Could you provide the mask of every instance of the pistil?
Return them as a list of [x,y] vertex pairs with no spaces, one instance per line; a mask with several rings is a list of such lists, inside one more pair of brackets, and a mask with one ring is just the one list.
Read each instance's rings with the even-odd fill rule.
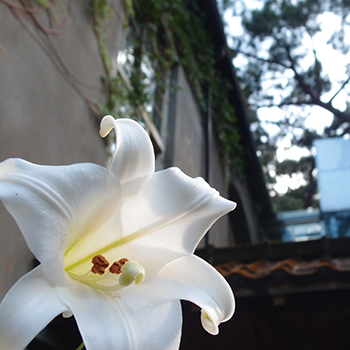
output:
[[121,269],[122,273],[119,279],[119,284],[123,286],[127,286],[131,284],[134,280],[136,284],[139,284],[144,280],[145,276],[145,271],[143,267],[139,264],[137,262],[133,262],[127,261],[123,266]]

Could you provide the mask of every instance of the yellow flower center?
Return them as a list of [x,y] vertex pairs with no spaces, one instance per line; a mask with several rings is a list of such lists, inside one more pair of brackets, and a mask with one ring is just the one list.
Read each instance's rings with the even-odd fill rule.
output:
[[91,261],[92,265],[91,270],[81,276],[68,269],[65,270],[70,276],[72,278],[88,285],[94,288],[108,292],[114,292],[133,283],[139,284],[145,279],[145,271],[143,267],[136,262],[131,262],[126,258],[122,258],[114,262],[110,265],[109,261],[102,255],[100,254],[93,257]]

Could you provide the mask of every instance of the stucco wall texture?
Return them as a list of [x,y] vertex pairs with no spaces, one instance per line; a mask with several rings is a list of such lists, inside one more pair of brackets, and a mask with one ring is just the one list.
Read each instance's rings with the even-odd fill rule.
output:
[[[93,162],[103,165],[107,158],[104,142],[98,134],[98,125],[82,95],[88,99],[101,101],[105,98],[100,80],[104,72],[96,36],[93,30],[93,21],[88,1],[74,1],[72,6],[69,20],[59,35],[47,35],[38,29],[30,18],[21,11],[12,12],[5,4],[0,3],[0,155],[0,161],[13,157],[19,157],[38,164],[57,165],[79,162]],[[25,273],[31,268],[33,258],[12,218],[0,203],[0,264],[2,268],[0,272],[0,300],[4,296],[8,289]],[[112,54],[117,52],[124,20],[124,12],[120,1],[113,1],[116,8],[116,14],[113,18],[113,27],[116,33],[109,33],[109,49]],[[45,15],[39,13],[38,18],[43,27],[47,25]]]

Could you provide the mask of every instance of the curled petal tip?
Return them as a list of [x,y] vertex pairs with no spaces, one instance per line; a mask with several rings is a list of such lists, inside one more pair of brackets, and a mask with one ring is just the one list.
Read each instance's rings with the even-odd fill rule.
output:
[[106,115],[106,116],[102,118],[100,125],[100,129],[99,133],[102,138],[106,137],[115,126],[116,120],[110,115]]
[[69,317],[73,316],[73,314],[71,310],[66,310],[68,311],[64,311],[62,314],[62,317],[65,318],[71,318]]
[[203,328],[209,333],[213,335],[217,335],[219,332],[218,326],[210,317],[207,312],[202,309],[201,312],[201,320]]
[[232,210],[236,209],[237,205],[237,203],[232,201]]

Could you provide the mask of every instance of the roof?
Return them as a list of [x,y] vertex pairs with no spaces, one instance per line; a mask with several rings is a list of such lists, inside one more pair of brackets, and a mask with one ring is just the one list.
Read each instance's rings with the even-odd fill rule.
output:
[[291,293],[297,293],[309,291],[350,288],[350,238],[330,239],[326,237],[313,241],[282,243],[269,243],[257,245],[241,246],[223,249],[212,249],[210,255],[206,251],[198,252],[201,256],[212,261],[217,269],[228,281],[237,296],[242,296],[262,294]]
[[308,261],[291,258],[273,262],[263,259],[247,264],[243,264],[232,262],[218,265],[216,267],[228,280],[237,297],[261,294],[285,294],[307,292],[321,290],[329,290],[350,288],[350,257],[337,258],[315,259]]
[[340,272],[350,272],[350,257],[345,257],[341,258],[335,258],[317,259],[309,261],[300,261],[293,258],[285,259],[281,261],[273,262],[263,259],[252,262],[247,264],[243,264],[235,262],[231,262],[218,265],[216,267],[224,277],[228,277],[234,274],[239,275],[248,279],[258,279],[270,276],[276,271],[280,270],[285,272],[290,275],[297,276],[308,276],[317,273],[320,269],[325,268]]

